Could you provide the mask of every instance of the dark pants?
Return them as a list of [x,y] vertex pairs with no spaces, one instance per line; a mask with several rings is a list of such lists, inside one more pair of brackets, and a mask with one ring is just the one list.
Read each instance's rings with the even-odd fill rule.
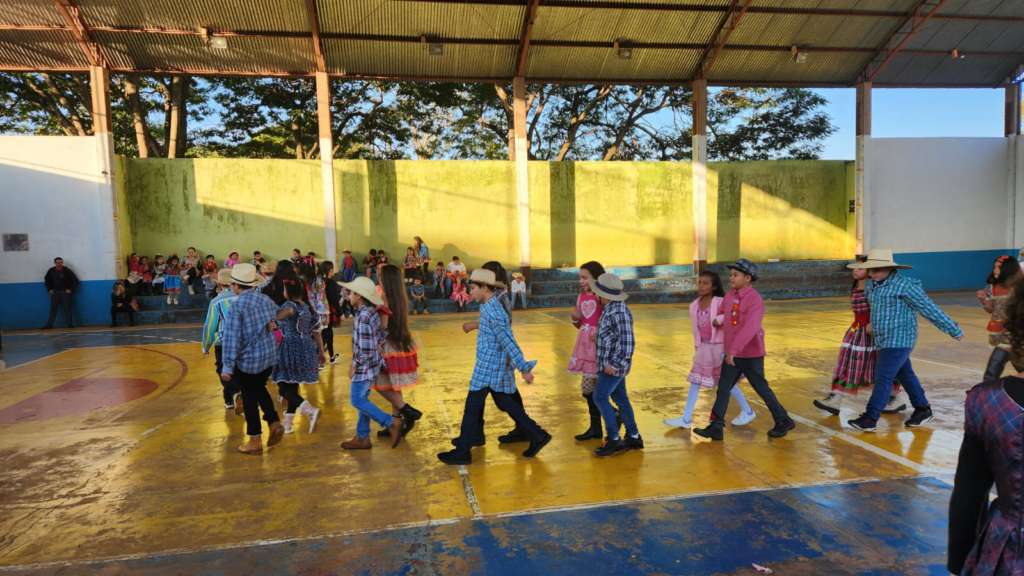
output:
[[446,287],[444,281],[441,281],[436,284],[432,297],[440,299],[444,299],[446,294]]
[[121,306],[112,305],[110,309],[111,323],[113,326],[117,326],[117,313],[127,313],[130,325],[134,326],[134,310],[128,303]]
[[415,313],[419,314],[426,310],[426,306],[425,299],[421,299],[413,298],[412,301],[412,308]]
[[422,273],[423,283],[426,285],[430,285],[432,282],[432,276],[429,269],[430,265],[430,261],[425,261],[422,266]]
[[[776,424],[788,419],[788,413],[777,399],[764,375],[764,356],[756,358],[734,358],[734,366],[723,363],[721,376],[718,384],[717,395],[712,412],[711,425],[720,429],[724,428],[726,422],[725,417],[729,403],[732,389],[737,383],[741,376],[745,376],[752,387],[769,409]],[[885,387],[886,401],[892,388],[891,381]]]
[[321,331],[321,336],[326,350],[329,357],[334,357],[334,332],[332,327],[329,326]]
[[163,282],[157,282],[152,284],[152,294],[157,296],[164,295],[163,286]]
[[286,410],[286,414],[295,414],[299,406],[304,402],[304,398],[299,393],[299,383],[278,382],[279,395],[286,400],[288,404]]
[[871,419],[876,421],[880,418],[882,410],[888,402],[894,380],[898,379],[909,397],[914,408],[928,408],[929,404],[919,380],[913,370],[910,358],[913,348],[885,348],[877,350],[877,355],[875,377],[875,385],[864,413]]
[[186,286],[191,286],[196,294],[203,294],[204,290],[203,281],[198,269],[192,268],[187,271],[186,278],[182,281],[181,290],[182,293],[187,293]]
[[1013,363],[1014,369],[1020,372],[1024,372],[1024,364],[1013,359],[1009,350],[997,347],[992,352],[988,361],[984,375],[983,382],[988,382],[997,380],[1001,378],[1007,363]]
[[341,314],[346,317],[350,317],[354,316],[354,310],[350,302],[346,298],[342,300]]
[[272,366],[263,371],[256,374],[249,374],[236,368],[232,379],[239,388],[243,398],[244,412],[247,428],[247,435],[252,436],[259,436],[262,432],[260,421],[260,413],[262,409],[264,419],[269,425],[279,421],[279,416],[274,406],[273,401],[266,387],[268,379],[272,371]]
[[[484,439],[485,435],[485,428],[484,411],[481,410],[478,418],[476,434],[476,438]],[[521,395],[518,389],[510,395],[512,401],[525,411],[524,403]],[[491,396],[496,406],[501,412],[509,413],[498,400],[496,396]],[[516,428],[519,428],[519,424],[516,422]]]
[[73,327],[73,324],[70,294],[66,294],[63,290],[59,291],[55,290],[50,297],[50,311],[46,327],[52,327],[57,316],[58,308],[59,307],[64,309],[68,327]]
[[235,394],[240,392],[237,377],[228,382],[224,382],[220,377],[223,368],[222,355],[222,345],[215,345],[214,349],[215,353],[216,367],[216,372],[223,389],[223,396],[225,405],[234,403],[234,398]]
[[518,395],[518,391],[514,394],[496,392],[487,387],[476,391],[469,391],[466,400],[460,435],[455,449],[458,454],[468,454],[472,446],[472,442],[483,417],[485,403],[488,395],[492,395],[494,402],[498,408],[509,415],[520,429],[526,431],[532,443],[544,439],[544,431],[526,413],[521,403],[521,396],[517,402],[514,396]]

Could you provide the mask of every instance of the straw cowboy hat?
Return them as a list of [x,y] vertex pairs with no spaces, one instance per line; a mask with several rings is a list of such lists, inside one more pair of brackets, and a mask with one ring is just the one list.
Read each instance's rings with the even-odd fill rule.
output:
[[496,288],[505,288],[504,284],[497,281],[494,272],[486,269],[481,268],[473,271],[469,279],[470,284],[474,282],[484,284]]
[[376,305],[383,305],[383,300],[376,290],[376,288],[372,280],[364,276],[356,277],[352,282],[344,283],[340,283],[341,286],[361,296],[370,302]]
[[599,296],[608,300],[615,301],[625,301],[629,296],[623,289],[623,283],[619,277],[614,274],[606,273],[601,275],[598,279],[589,279],[588,283],[592,291]]
[[276,261],[272,261],[270,262],[266,262],[261,265],[261,270],[264,275],[273,275],[276,273],[277,265],[278,265]]
[[226,286],[232,284],[232,269],[223,268],[218,270],[217,283]]
[[524,278],[524,275],[522,273],[518,272],[515,272],[512,274],[513,278],[522,279]]
[[254,265],[246,263],[238,263],[230,271],[230,283],[246,286],[254,287],[263,283],[264,279],[258,276]]
[[873,249],[869,251],[865,262],[857,262],[847,265],[851,269],[869,269],[884,268],[907,269],[912,269],[912,266],[897,264],[893,259],[893,253],[891,249]]

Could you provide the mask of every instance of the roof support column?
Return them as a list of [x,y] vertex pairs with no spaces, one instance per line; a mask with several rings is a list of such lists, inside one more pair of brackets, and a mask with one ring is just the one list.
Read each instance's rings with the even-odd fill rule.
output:
[[95,146],[97,157],[97,178],[104,252],[103,265],[106,280],[123,278],[121,246],[115,171],[114,145],[112,125],[109,70],[98,66],[90,66],[90,82],[93,113],[92,117]]
[[1008,240],[1015,249],[1019,251],[1024,244],[1024,137],[1021,126],[1022,116],[1024,112],[1024,102],[1022,102],[1022,84],[1005,85],[1004,134],[1007,140],[1007,186],[1008,208]]
[[330,80],[326,72],[317,72],[315,76],[317,97],[318,125],[322,183],[324,218],[325,246],[325,260],[336,263],[338,254],[337,243],[337,230],[336,225],[337,219],[334,184],[333,149],[331,110]]
[[856,120],[855,124],[856,144],[854,212],[855,226],[855,251],[857,255],[864,254],[870,244],[867,232],[869,228],[867,205],[868,201],[867,177],[868,162],[867,158],[870,146],[872,106],[871,102],[872,84],[869,80],[856,84]]
[[693,258],[694,275],[697,275],[707,269],[708,225],[707,155],[707,80],[702,78],[694,81],[692,85],[693,115],[692,156],[692,171],[694,251]]
[[528,175],[528,156],[529,144],[527,138],[525,78],[517,77],[513,79],[514,105],[514,156],[516,180],[517,202],[518,209],[517,214],[519,233],[519,265],[528,286],[532,285],[531,279],[530,204],[530,199]]

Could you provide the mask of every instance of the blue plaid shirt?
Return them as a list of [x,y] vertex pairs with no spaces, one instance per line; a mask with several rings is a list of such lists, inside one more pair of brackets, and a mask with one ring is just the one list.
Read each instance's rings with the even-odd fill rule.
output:
[[918,324],[916,313],[919,313],[934,324],[939,330],[955,338],[963,335],[963,330],[929,299],[921,287],[921,281],[898,274],[895,270],[883,282],[879,283],[869,279],[866,287],[866,295],[871,308],[871,322],[874,339],[874,344],[877,349],[892,348],[913,348],[916,344],[918,336]]
[[470,384],[470,391],[476,391],[488,388],[496,392],[512,394],[516,391],[515,370],[525,373],[532,371],[537,361],[526,361],[511,331],[510,317],[506,312],[503,305],[497,297],[493,297],[480,306],[480,318],[477,342],[477,358]]
[[253,290],[246,290],[230,305],[224,325],[222,342],[223,366],[222,373],[231,375],[237,369],[250,374],[256,374],[274,366],[278,358],[278,346],[273,334],[267,328],[268,323],[276,319],[277,307],[270,298]]
[[423,296],[425,293],[425,288],[422,284],[418,285],[413,284],[409,289],[412,296]]
[[380,317],[374,307],[365,304],[356,311],[353,327],[352,338],[352,356],[355,369],[352,381],[356,382],[371,381],[376,379],[384,365],[384,361],[379,347],[386,335],[381,329]]
[[611,301],[604,308],[599,321],[596,344],[597,356],[597,369],[602,372],[608,365],[612,367],[617,371],[616,377],[626,377],[631,369],[632,359],[635,348],[635,340],[633,330],[633,316],[624,302]]

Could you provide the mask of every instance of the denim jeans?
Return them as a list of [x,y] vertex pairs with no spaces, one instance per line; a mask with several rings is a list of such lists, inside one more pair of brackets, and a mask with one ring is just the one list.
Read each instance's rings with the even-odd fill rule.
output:
[[426,310],[426,301],[425,296],[423,299],[419,299],[413,298],[412,301],[412,306],[413,312],[419,314]]
[[881,412],[888,402],[894,380],[898,379],[907,393],[914,408],[920,408],[929,406],[925,393],[911,365],[910,358],[913,348],[885,348],[877,350],[877,355],[874,387],[866,408],[865,413],[869,418],[876,421],[880,418]]
[[611,376],[602,371],[598,375],[593,396],[594,401],[598,408],[605,424],[607,437],[611,439],[619,439],[619,427],[616,416],[615,410],[612,406],[611,399],[617,405],[627,434],[631,436],[639,434],[633,411],[627,394],[625,377]]
[[472,442],[477,435],[483,433],[477,430],[481,424],[485,405],[488,394],[492,395],[495,405],[512,418],[518,428],[525,430],[531,441],[539,441],[543,439],[544,433],[543,429],[527,415],[523,406],[521,397],[517,398],[518,392],[511,394],[496,392],[487,387],[480,390],[468,392],[462,421],[460,435],[455,449],[458,454],[468,454],[472,446]]
[[370,438],[370,419],[385,427],[390,427],[394,418],[377,407],[368,399],[371,389],[372,381],[356,381],[351,382],[350,399],[351,405],[358,410],[357,437],[365,439]]
[[[711,425],[719,429],[723,429],[726,421],[725,417],[733,387],[737,384],[741,376],[745,376],[752,387],[769,409],[776,424],[783,421],[789,417],[787,412],[775,396],[764,374],[764,356],[755,358],[734,358],[734,367],[724,362],[717,390],[716,400],[712,410]],[[887,391],[885,400],[889,400]]]
[[513,308],[515,308],[515,304],[517,299],[521,298],[522,306],[523,309],[527,309],[527,301],[526,292],[513,292],[512,295],[513,296],[512,300]]

